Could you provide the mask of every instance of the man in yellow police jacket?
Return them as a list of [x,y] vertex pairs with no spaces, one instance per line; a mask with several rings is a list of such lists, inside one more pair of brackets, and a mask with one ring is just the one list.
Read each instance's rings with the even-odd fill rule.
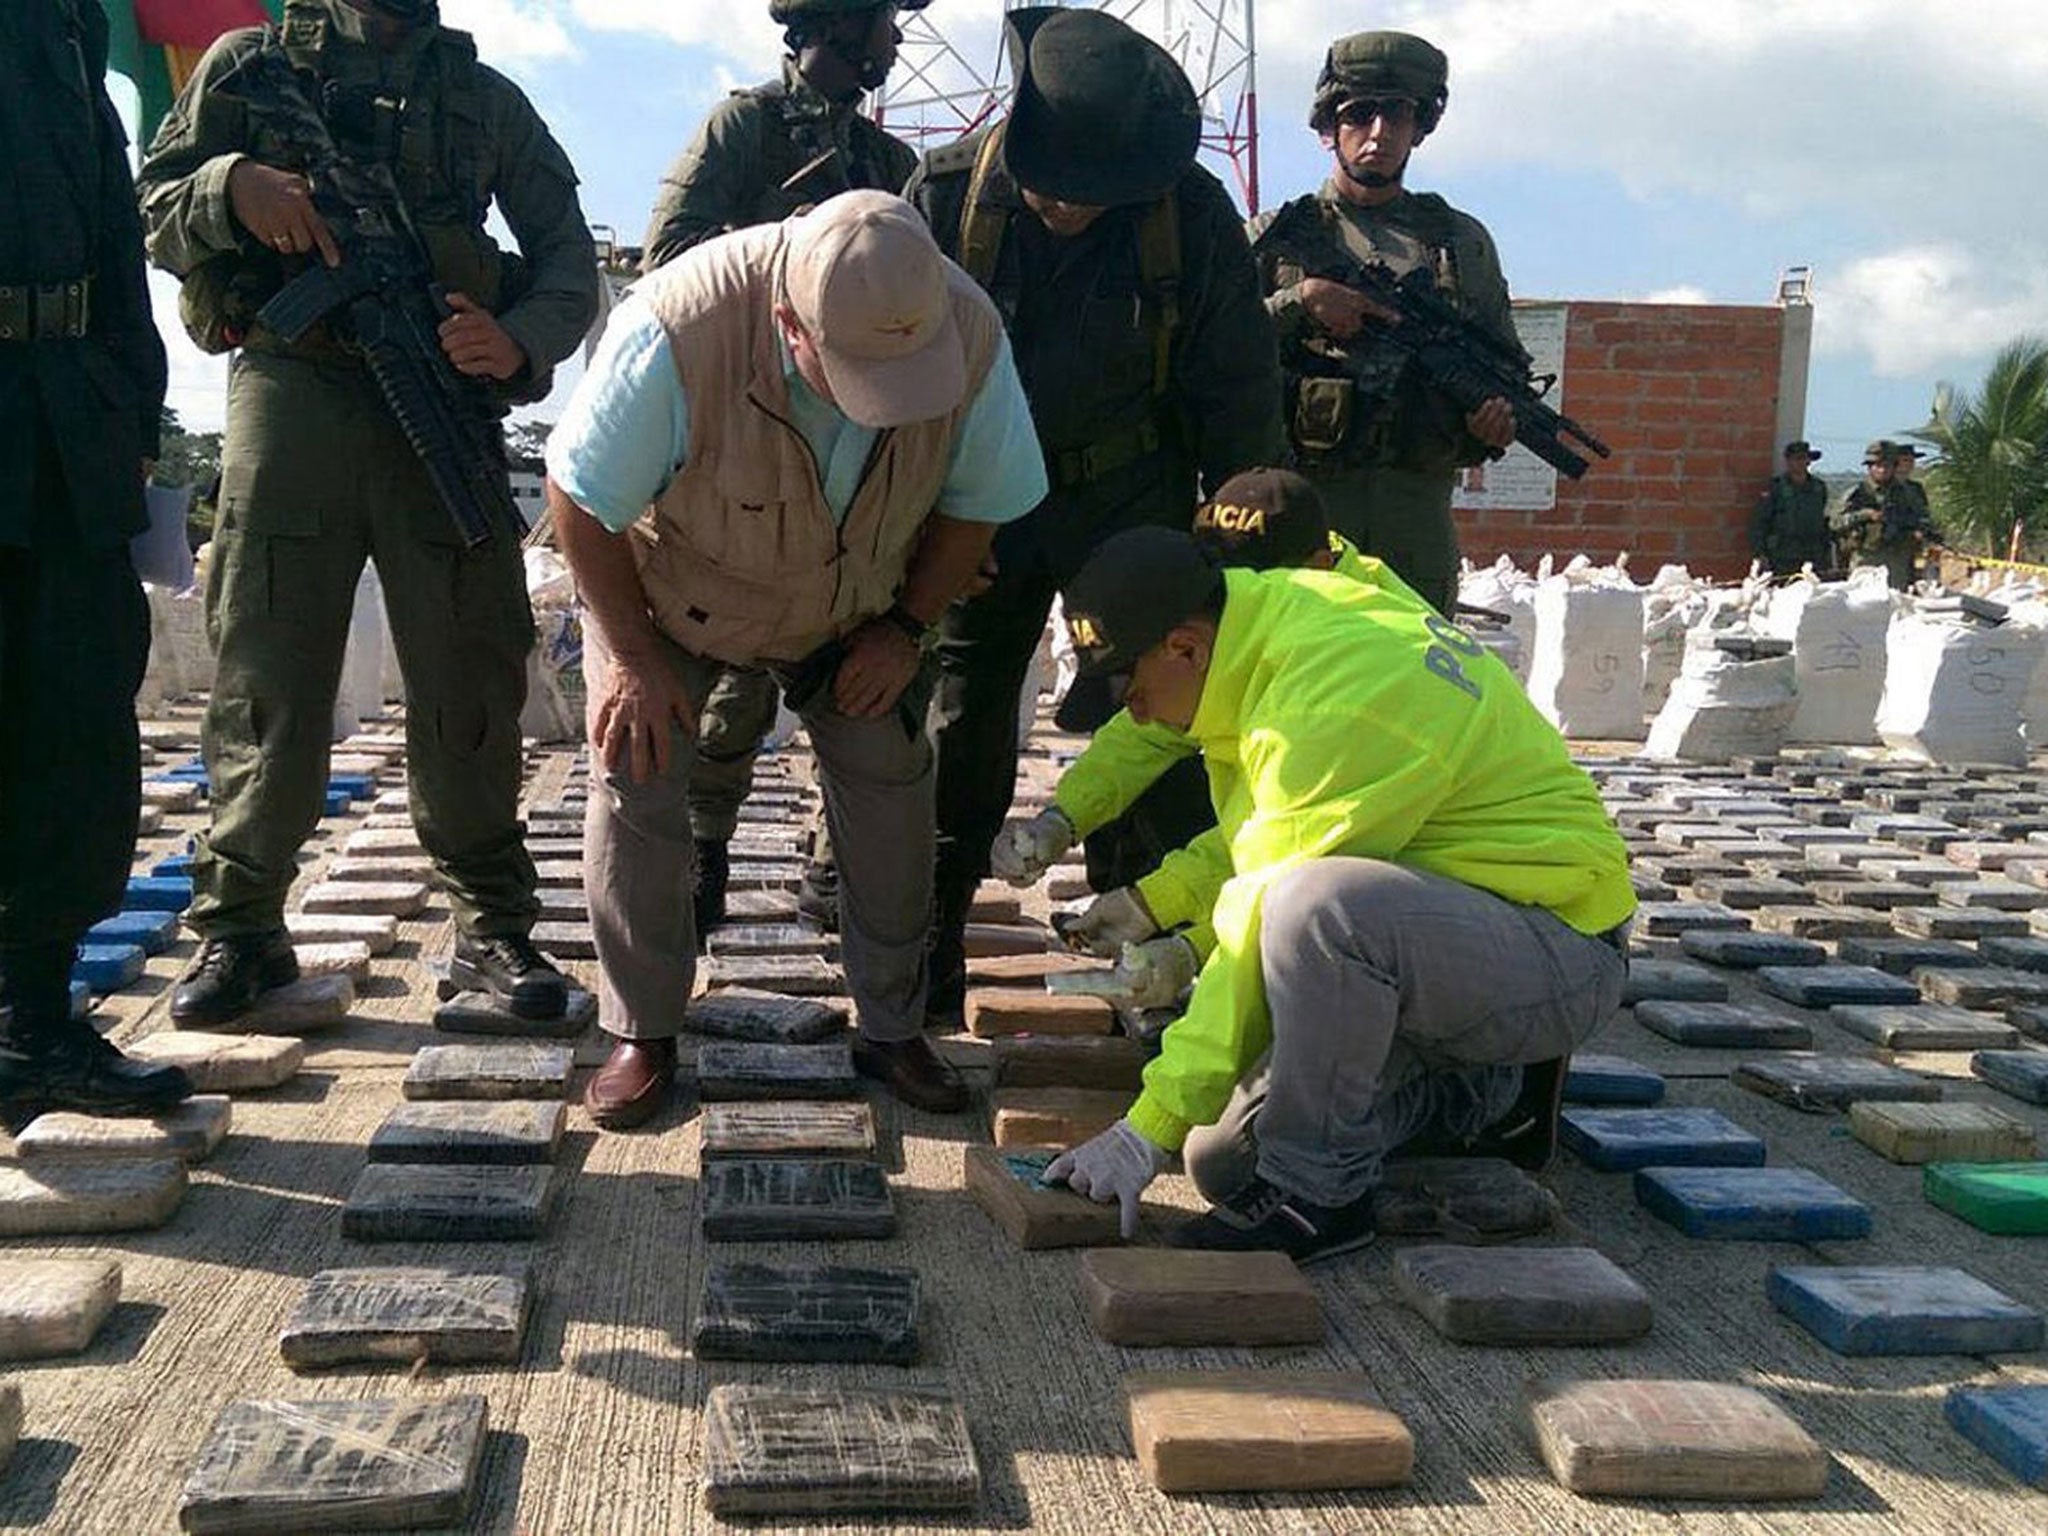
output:
[[[1062,774],[1051,805],[1030,817],[1012,819],[997,838],[991,853],[994,874],[1022,888],[1033,884],[1077,841],[1123,814],[1172,765],[1200,751],[1185,733],[1159,722],[1140,725],[1109,696],[1104,677],[1078,678],[1061,707],[1062,721],[1095,734],[1087,750]],[[1306,569],[1329,571],[1413,605],[1423,600],[1382,561],[1362,553],[1331,528],[1321,495],[1305,477],[1285,469],[1257,468],[1232,477],[1196,512],[1192,531],[1196,542],[1217,565],[1255,570]],[[1123,943],[1139,941],[1184,923],[1197,924],[1195,943],[1206,954],[1207,914],[1230,871],[1228,844],[1214,826],[1134,883],[1102,894],[1064,932],[1070,944],[1113,958]],[[1228,797],[1210,765],[1214,799]]]
[[1131,1229],[1141,1192],[1184,1145],[1189,1172],[1215,1208],[1173,1238],[1187,1247],[1282,1250],[1301,1262],[1349,1250],[1372,1238],[1371,1202],[1385,1156],[1427,1126],[1476,1136],[1517,1104],[1524,1066],[1546,1065],[1546,1081],[1619,1004],[1633,898],[1624,849],[1591,784],[1500,662],[1425,604],[1319,571],[1218,571],[1188,534],[1142,528],[1109,540],[1068,588],[1067,614],[1084,675],[1104,678],[1138,725],[1161,723],[1189,736],[1207,761],[1229,871],[1202,931],[1175,933],[1123,947],[1115,984],[1127,1002],[1159,1007],[1194,985],[1125,1119],[1050,1165],[1047,1177],[1121,1209]]

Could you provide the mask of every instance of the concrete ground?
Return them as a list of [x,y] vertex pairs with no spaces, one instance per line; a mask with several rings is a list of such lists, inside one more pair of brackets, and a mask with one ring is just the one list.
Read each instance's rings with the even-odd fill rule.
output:
[[[338,1211],[415,1048],[431,1041],[432,982],[423,960],[448,946],[447,910],[437,902],[375,966],[348,1025],[313,1039],[305,1071],[281,1090],[238,1098],[230,1139],[195,1172],[185,1204],[163,1230],[124,1238],[5,1246],[13,1254],[103,1253],[124,1264],[125,1300],[83,1357],[7,1368],[26,1393],[26,1438],[0,1485],[0,1526],[121,1533],[174,1530],[180,1488],[218,1409],[237,1398],[485,1394],[492,1427],[469,1529],[542,1533],[679,1533],[715,1525],[698,1492],[703,1401],[710,1386],[729,1381],[940,1386],[963,1400],[982,1464],[986,1493],[972,1516],[921,1523],[975,1530],[1186,1532],[2022,1532],[2048,1529],[2048,1496],[2024,1488],[1945,1425],[1941,1394],[1956,1382],[2048,1382],[2045,1357],[1850,1359],[1834,1355],[1767,1305],[1763,1277],[1772,1263],[1954,1263],[2028,1304],[2048,1309],[2048,1243],[1984,1235],[1922,1201],[1917,1170],[1889,1165],[1849,1137],[1842,1118],[1802,1114],[1734,1088],[1725,1075],[1740,1053],[1686,1050],[1653,1037],[1624,1011],[1593,1044],[1667,1072],[1672,1104],[1717,1106],[1767,1139],[1771,1162],[1811,1167],[1878,1210],[1871,1240],[1808,1246],[1690,1241],[1640,1211],[1626,1181],[1563,1159],[1549,1177],[1565,1212],[1556,1240],[1593,1244],[1651,1291],[1657,1318],[1650,1337],[1626,1348],[1498,1350],[1444,1342],[1395,1296],[1388,1243],[1310,1272],[1329,1321],[1326,1341],[1312,1349],[1133,1351],[1099,1343],[1081,1317],[1073,1253],[1018,1254],[961,1193],[962,1146],[987,1134],[983,1113],[940,1119],[876,1100],[901,1221],[896,1240],[834,1247],[831,1260],[915,1265],[928,1297],[926,1360],[914,1369],[699,1365],[687,1335],[708,1252],[697,1236],[698,1138],[694,1105],[680,1101],[645,1133],[599,1136],[576,1107],[561,1168],[568,1179],[545,1240],[529,1245],[359,1245],[342,1241]],[[1145,1484],[1130,1454],[1118,1380],[1138,1368],[1250,1366],[1364,1371],[1414,1432],[1414,1482],[1391,1492],[1170,1499]],[[1560,1490],[1524,1439],[1516,1400],[1527,1378],[1545,1375],[1709,1378],[1759,1386],[1820,1440],[1835,1462],[1818,1504],[1738,1507],[1591,1501]],[[487,1262],[529,1258],[538,1296],[523,1356],[515,1369],[340,1370],[300,1377],[280,1364],[275,1334],[309,1274],[348,1263]],[[166,1027],[167,986],[193,948],[189,939],[101,1009],[120,1039]],[[1961,1058],[1919,1059],[1952,1079],[1948,1092],[2024,1115],[2048,1138],[2048,1116],[1972,1084]],[[363,819],[363,806],[324,823],[306,855],[310,875]],[[536,753],[530,799],[552,800],[570,766],[567,752]],[[178,815],[144,844],[139,864],[182,845],[202,816]],[[763,1245],[718,1256],[816,1262],[820,1249]],[[1162,1206],[1197,1204],[1182,1178],[1156,1186]],[[160,741],[197,726],[186,708],[161,724]],[[1821,1023],[1824,1050],[1868,1050]],[[817,1522],[816,1529],[900,1528],[885,1521]]]

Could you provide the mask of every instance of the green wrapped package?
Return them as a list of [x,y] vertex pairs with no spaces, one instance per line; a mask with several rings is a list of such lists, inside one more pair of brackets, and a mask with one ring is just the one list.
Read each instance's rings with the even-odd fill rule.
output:
[[1929,1202],[1958,1216],[1984,1231],[2001,1235],[2048,1235],[2048,1162],[2013,1162],[1989,1164],[1937,1163],[1926,1166],[1923,1176],[1923,1191]]

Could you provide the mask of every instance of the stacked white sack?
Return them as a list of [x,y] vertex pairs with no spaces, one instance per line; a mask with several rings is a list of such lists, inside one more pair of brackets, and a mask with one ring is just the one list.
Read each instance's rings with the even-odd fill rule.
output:
[[1692,632],[1676,679],[1649,732],[1645,755],[1654,759],[1721,763],[1737,756],[1774,756],[1782,745],[1797,704],[1794,656],[1743,660],[1718,648],[1716,631],[1704,628]]
[[1788,743],[1866,745],[1877,741],[1875,718],[1885,690],[1887,637],[1895,605],[1884,569],[1868,566],[1853,572],[1846,581],[1820,582],[1808,574],[1775,591],[1762,618],[1762,632],[1793,641],[1799,697],[1786,737]]
[[355,732],[364,719],[380,714],[383,700],[383,676],[387,646],[382,586],[373,563],[365,563],[354,595],[340,678],[331,719],[331,740],[339,741]]
[[1906,612],[1894,616],[1887,635],[1887,669],[1883,697],[1876,716],[1876,729],[1884,744],[1909,756],[1938,763],[1990,763],[2023,766],[2028,752],[2021,730],[2022,707],[2043,650],[2042,632],[2014,624],[1990,625],[1963,616]]
[[1620,566],[1595,568],[1579,556],[1563,573],[1540,580],[1535,601],[1536,634],[1528,684],[1529,695],[1542,713],[1568,738],[1639,740],[1643,735],[1643,597]]
[[523,551],[528,592],[536,627],[536,644],[529,660],[528,696],[520,721],[521,734],[546,743],[576,742],[583,738],[585,689],[582,667],[581,617],[568,567],[554,551],[532,546]]
[[1461,573],[1458,602],[1507,615],[1507,625],[1482,624],[1473,626],[1473,634],[1526,684],[1534,656],[1536,577],[1519,569],[1505,553],[1491,566],[1477,570],[1467,562]]

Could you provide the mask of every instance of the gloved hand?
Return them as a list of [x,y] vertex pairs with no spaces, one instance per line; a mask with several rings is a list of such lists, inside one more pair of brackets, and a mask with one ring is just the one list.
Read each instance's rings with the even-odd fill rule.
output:
[[1062,938],[1069,946],[1102,958],[1113,958],[1124,947],[1150,938],[1159,932],[1158,925],[1135,887],[1126,886],[1109,892],[1099,897],[1075,918],[1059,929]]
[[1054,1159],[1043,1175],[1044,1183],[1065,1183],[1076,1192],[1098,1203],[1119,1205],[1121,1234],[1127,1241],[1136,1235],[1140,1195],[1167,1166],[1171,1155],[1135,1130],[1127,1119],[1120,1119],[1106,1131]]
[[1106,972],[1082,972],[1048,978],[1047,989],[1063,995],[1088,995],[1103,998],[1121,1011],[1173,1008],[1201,970],[1201,961],[1192,944],[1182,935],[1171,935],[1140,944],[1125,944],[1115,967]]
[[1031,818],[1008,820],[995,839],[990,854],[993,874],[1015,886],[1024,887],[1034,884],[1076,841],[1075,829],[1065,814],[1055,806],[1049,806]]

